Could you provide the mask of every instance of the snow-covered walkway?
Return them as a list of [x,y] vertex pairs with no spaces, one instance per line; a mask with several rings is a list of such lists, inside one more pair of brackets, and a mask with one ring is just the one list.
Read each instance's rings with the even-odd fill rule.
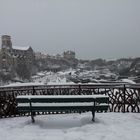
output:
[[126,114],[120,113],[96,113],[96,122],[93,123],[91,120],[91,113],[85,113],[81,114],[75,114],[53,115],[49,115],[39,116],[35,117],[36,122],[32,125],[30,117],[22,117],[12,118],[0,119],[0,140],[139,140],[140,138],[140,114],[138,113],[124,113]]

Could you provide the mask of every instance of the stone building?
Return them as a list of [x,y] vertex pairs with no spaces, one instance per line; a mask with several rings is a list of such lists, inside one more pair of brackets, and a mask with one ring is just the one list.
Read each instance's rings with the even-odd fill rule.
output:
[[[29,46],[25,47],[15,46],[12,45],[11,37],[8,35],[3,35],[1,38],[2,46],[1,44],[0,59],[0,70],[4,72],[11,72],[9,73],[13,72],[14,73],[17,67],[22,65],[23,63],[27,68],[27,69],[31,70],[34,62],[34,54],[33,49]],[[24,69],[23,70],[24,72]]]
[[71,51],[64,51],[63,53],[63,57],[66,59],[75,59],[75,52]]

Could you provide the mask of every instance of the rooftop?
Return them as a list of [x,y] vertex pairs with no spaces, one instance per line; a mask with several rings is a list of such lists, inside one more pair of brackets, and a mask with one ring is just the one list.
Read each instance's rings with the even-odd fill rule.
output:
[[25,51],[29,49],[31,47],[29,46],[23,46],[25,47],[17,46],[12,46],[13,49],[17,50],[21,50]]

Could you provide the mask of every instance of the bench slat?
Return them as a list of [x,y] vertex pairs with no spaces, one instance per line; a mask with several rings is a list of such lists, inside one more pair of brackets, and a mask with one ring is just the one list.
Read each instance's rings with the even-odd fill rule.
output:
[[[55,112],[60,111],[69,111],[67,110],[72,111],[92,111],[94,109],[96,111],[107,111],[108,110],[108,106],[94,106],[96,107],[90,106],[68,106],[54,107],[49,107],[43,106],[39,107],[41,106],[35,106],[37,107],[32,107],[32,111],[35,112],[33,111],[39,112],[44,111],[42,112],[53,111],[57,111]],[[30,112],[30,107],[18,107],[19,112]]]
[[73,102],[94,102],[95,99],[91,98],[84,98],[86,99],[82,98],[78,99],[79,98],[58,98],[60,99],[56,98],[54,99],[40,98],[35,98],[30,100],[32,101],[30,102],[36,103],[34,102],[44,103],[48,102],[49,103],[59,103],[64,102],[62,103]]
[[109,103],[109,98],[107,97],[102,97],[100,98],[96,98],[96,102],[99,103]]

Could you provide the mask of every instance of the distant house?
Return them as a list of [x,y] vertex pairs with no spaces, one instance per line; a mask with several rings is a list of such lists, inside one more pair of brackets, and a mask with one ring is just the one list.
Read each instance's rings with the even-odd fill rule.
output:
[[63,57],[66,59],[75,59],[75,52],[71,51],[67,51],[63,53]]

